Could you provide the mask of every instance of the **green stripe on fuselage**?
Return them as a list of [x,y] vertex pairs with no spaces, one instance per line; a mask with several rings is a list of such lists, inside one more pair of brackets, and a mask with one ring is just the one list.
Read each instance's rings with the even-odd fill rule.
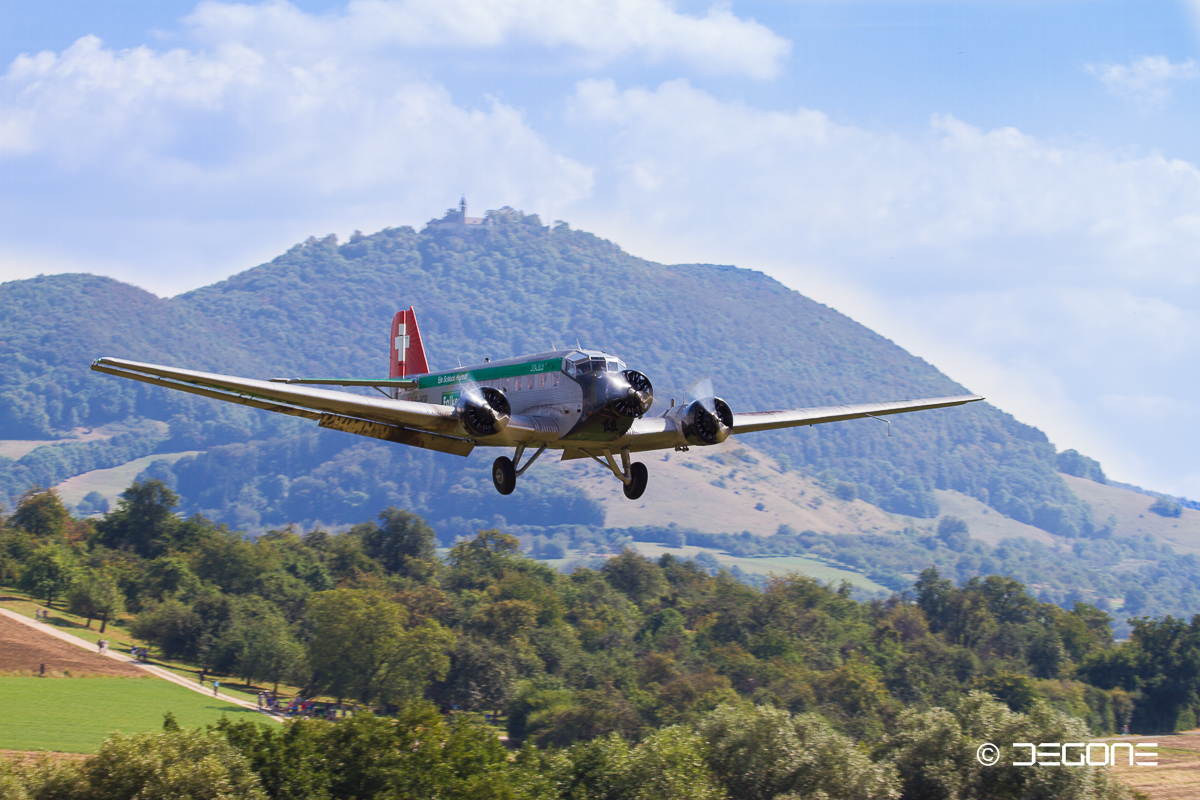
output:
[[544,360],[491,367],[485,366],[445,373],[425,375],[416,379],[418,389],[434,388],[456,384],[467,379],[479,382],[547,373],[556,372],[562,369],[562,357]]

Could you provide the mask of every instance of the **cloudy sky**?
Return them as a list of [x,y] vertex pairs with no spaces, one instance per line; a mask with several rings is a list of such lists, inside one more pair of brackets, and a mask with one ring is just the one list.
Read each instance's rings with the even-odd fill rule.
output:
[[309,236],[426,222],[466,194],[474,212],[507,205],[595,232],[642,256],[666,262],[717,262],[758,269],[872,327],[1049,435],[1056,445],[1098,457],[1113,478],[1200,499],[1200,378],[1200,0],[1019,0],[711,2],[680,0],[376,0],[237,3],[164,0],[9,0],[0,14],[0,281],[73,270],[108,274],[167,297],[254,266]]

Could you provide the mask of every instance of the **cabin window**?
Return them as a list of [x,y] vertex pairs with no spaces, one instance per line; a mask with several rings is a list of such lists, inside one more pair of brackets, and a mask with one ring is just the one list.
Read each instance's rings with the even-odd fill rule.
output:
[[534,389],[534,376],[529,376],[526,380],[526,389]]
[[552,382],[555,387],[559,386],[559,380],[560,382],[559,373],[555,372],[553,376]]

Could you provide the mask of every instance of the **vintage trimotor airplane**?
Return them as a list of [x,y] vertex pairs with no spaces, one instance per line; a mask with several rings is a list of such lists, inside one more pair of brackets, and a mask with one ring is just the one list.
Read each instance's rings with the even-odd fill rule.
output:
[[[467,457],[476,446],[514,447],[514,455],[495,458],[492,471],[495,488],[502,494],[512,494],[518,479],[546,449],[562,450],[562,460],[589,457],[611,470],[631,500],[643,496],[649,475],[643,463],[630,461],[635,452],[719,445],[730,435],[961,405],[984,399],[974,395],[789,410],[734,413],[725,401],[713,395],[710,381],[702,381],[679,406],[673,402],[660,416],[648,417],[654,397],[651,381],[612,354],[581,348],[551,351],[440,372],[430,372],[412,306],[394,316],[391,333],[391,364],[388,379],[278,378],[264,381],[174,368],[105,357],[94,360],[92,370],[257,408],[311,419],[326,428]],[[383,398],[312,387],[320,385],[375,387]],[[537,448],[522,466],[521,459],[529,448]]]

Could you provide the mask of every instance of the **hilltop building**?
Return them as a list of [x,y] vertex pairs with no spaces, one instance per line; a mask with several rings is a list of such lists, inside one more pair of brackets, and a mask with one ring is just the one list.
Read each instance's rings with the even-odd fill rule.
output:
[[467,214],[467,202],[464,195],[460,200],[458,207],[448,209],[445,216],[435,224],[441,225],[474,226],[488,226],[492,224],[488,218],[484,217],[469,217]]

